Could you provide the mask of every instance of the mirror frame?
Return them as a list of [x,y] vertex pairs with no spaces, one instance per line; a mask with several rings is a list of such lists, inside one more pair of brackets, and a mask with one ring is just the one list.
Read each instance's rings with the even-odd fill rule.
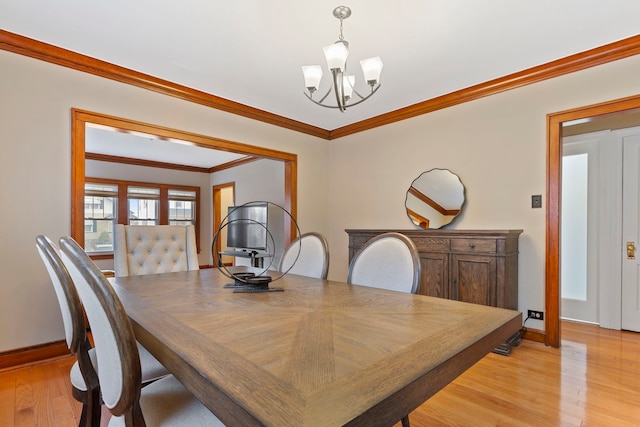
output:
[[71,112],[72,120],[71,147],[71,236],[84,248],[84,197],[85,175],[85,130],[87,124],[96,124],[128,131],[132,131],[155,135],[164,139],[175,139],[187,141],[201,147],[227,151],[255,157],[283,161],[284,165],[284,208],[291,213],[292,220],[285,223],[284,232],[284,241],[289,242],[296,238],[296,228],[292,218],[297,218],[297,155],[280,151],[240,143],[136,121],[73,108]]

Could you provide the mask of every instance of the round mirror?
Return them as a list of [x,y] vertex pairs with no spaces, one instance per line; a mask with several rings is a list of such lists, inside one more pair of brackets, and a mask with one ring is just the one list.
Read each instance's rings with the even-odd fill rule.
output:
[[450,223],[460,213],[465,200],[464,195],[464,186],[457,175],[446,169],[433,169],[423,173],[413,181],[407,192],[405,203],[407,214],[414,224],[423,228],[440,228]]

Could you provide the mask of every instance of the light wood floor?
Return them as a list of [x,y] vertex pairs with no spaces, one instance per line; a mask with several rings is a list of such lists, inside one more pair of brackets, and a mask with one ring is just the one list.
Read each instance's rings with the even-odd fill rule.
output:
[[[410,420],[413,427],[431,426],[640,426],[640,334],[602,329],[594,326],[563,322],[562,327],[563,340],[561,349],[548,348],[541,344],[525,341],[508,357],[490,354],[410,415]],[[0,372],[0,427],[17,426],[76,426],[81,407],[71,396],[67,372],[73,361],[70,357],[46,363]]]

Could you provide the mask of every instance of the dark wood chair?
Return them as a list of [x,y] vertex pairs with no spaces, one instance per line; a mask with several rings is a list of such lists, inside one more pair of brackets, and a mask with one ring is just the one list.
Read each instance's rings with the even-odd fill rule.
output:
[[279,271],[284,272],[323,279],[327,278],[329,263],[329,253],[327,241],[324,236],[319,233],[311,232],[302,235],[291,243],[287,248],[280,262]]
[[[381,234],[367,241],[360,251],[353,258],[350,264],[348,274],[348,283],[409,293],[416,293],[419,285],[421,270],[420,260],[418,251],[412,240],[400,233],[391,232]],[[410,427],[409,416],[408,414],[401,419],[403,427]]]
[[71,237],[60,238],[62,258],[75,284],[86,311],[88,320],[91,327],[96,350],[97,360],[100,366],[99,375],[103,401],[112,414],[109,426],[155,426],[223,426],[222,422],[200,402],[173,376],[169,375],[152,383],[144,388],[141,387],[141,368],[138,349],[133,329],[124,308],[112,286],[100,270]]
[[99,381],[91,359],[94,353],[89,342],[82,304],[68,272],[59,255],[57,246],[45,236],[41,235],[36,237],[36,245],[39,253],[46,267],[53,284],[62,315],[67,345],[72,354],[76,356],[77,360],[72,367],[70,374],[73,397],[82,403],[82,411],[79,426],[98,427],[100,423],[101,402]]

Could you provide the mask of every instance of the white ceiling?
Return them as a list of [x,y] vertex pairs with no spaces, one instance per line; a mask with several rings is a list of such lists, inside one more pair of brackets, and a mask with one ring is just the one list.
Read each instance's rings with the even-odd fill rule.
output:
[[117,132],[105,129],[88,126],[85,131],[85,152],[138,159],[143,159],[172,164],[205,168],[210,168],[245,157],[244,155],[196,146],[186,141],[170,140],[161,140],[154,137],[137,134]]
[[[344,21],[344,36],[351,44],[350,69],[356,71],[359,59],[379,55],[384,62],[381,89],[369,100],[343,113],[318,107],[304,98],[301,65],[324,64],[322,47],[336,41],[340,22],[331,15],[339,0],[236,0],[232,1],[200,0],[120,0],[98,1],[76,0],[0,0],[0,28],[273,113],[330,130],[496,78],[638,34],[640,11],[640,0],[482,0],[406,0],[402,1],[350,0],[344,3],[352,9],[352,16]],[[329,83],[326,70],[323,84]]]

